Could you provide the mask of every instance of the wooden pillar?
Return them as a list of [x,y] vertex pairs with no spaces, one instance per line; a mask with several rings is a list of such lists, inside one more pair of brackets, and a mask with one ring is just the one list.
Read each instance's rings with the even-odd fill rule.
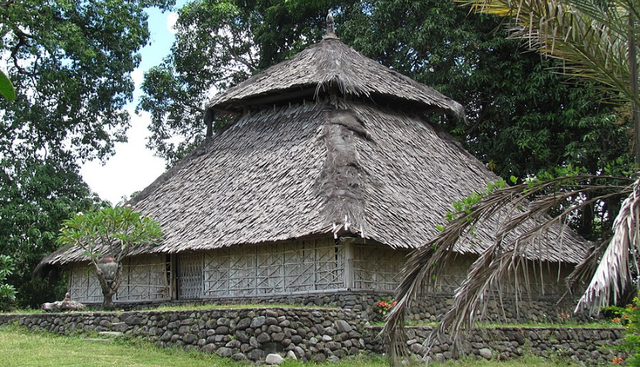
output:
[[344,276],[345,288],[348,290],[352,290],[354,283],[354,245],[353,241],[342,241],[345,247],[344,249],[345,257],[344,259],[345,263]]
[[170,278],[171,291],[170,289],[171,297],[172,301],[177,299],[177,254],[170,254],[170,273],[171,279]]

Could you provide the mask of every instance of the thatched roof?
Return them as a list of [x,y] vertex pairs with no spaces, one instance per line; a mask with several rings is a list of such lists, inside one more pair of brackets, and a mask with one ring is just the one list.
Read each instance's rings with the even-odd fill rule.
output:
[[[385,244],[393,248],[417,248],[434,235],[451,203],[499,179],[445,134],[440,133],[424,120],[423,113],[433,109],[459,113],[461,107],[450,99],[429,88],[363,57],[336,39],[329,37],[292,58],[257,75],[212,100],[209,106],[212,110],[245,111],[228,128],[212,137],[134,198],[131,204],[138,210],[158,220],[165,233],[165,239],[159,247],[133,249],[131,255],[146,253],[170,253],[213,249],[236,245],[268,243],[317,236],[351,236],[363,238],[366,242]],[[561,240],[562,235],[574,236],[557,227],[552,240],[540,242],[540,247],[529,252],[530,258],[577,263],[585,254],[583,242],[572,238]],[[475,237],[457,247],[459,253],[480,254],[491,239],[490,232],[479,227]],[[82,251],[59,251],[44,259],[42,263],[61,264],[83,260]],[[281,98],[288,98],[294,103],[288,104]]]
[[[352,235],[396,248],[416,248],[436,233],[436,225],[443,223],[443,215],[453,202],[498,179],[477,160],[418,117],[372,107],[358,103],[341,101],[339,109],[323,103],[299,105],[244,115],[225,132],[215,136],[161,177],[133,200],[134,208],[157,219],[165,232],[164,244],[151,249],[139,248],[136,252],[172,253],[193,250],[205,250],[243,244],[253,244],[319,235]],[[585,251],[575,241],[555,242],[552,250],[532,256],[545,260],[577,262]],[[460,253],[480,253],[490,236],[479,228],[476,239],[458,247]],[[50,263],[63,263],[81,259],[82,252],[74,251],[49,258]]]
[[271,67],[212,99],[208,105],[211,110],[240,111],[247,107],[270,105],[305,98],[311,99],[315,95],[322,94],[337,89],[343,96],[355,98],[361,97],[383,104],[401,105],[422,110],[440,110],[449,112],[458,117],[464,117],[464,111],[461,105],[430,87],[417,82],[374,61],[363,56],[332,35],[322,41],[304,50],[288,60]]

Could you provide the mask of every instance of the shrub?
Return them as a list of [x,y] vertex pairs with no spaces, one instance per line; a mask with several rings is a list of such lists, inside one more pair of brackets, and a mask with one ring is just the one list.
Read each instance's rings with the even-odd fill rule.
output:
[[14,306],[16,292],[13,286],[5,283],[8,276],[12,274],[13,268],[13,262],[10,256],[4,255],[0,255],[0,311],[8,311]]
[[621,358],[614,359],[613,364],[620,364],[624,362],[629,366],[640,367],[640,299],[636,296],[631,303],[623,308],[619,308],[619,317],[615,317],[612,321],[625,326],[625,337],[621,349],[630,354],[626,361]]
[[387,298],[383,298],[376,303],[376,312],[383,317],[386,316],[387,313],[391,311],[391,309],[395,306],[397,302],[391,299]]

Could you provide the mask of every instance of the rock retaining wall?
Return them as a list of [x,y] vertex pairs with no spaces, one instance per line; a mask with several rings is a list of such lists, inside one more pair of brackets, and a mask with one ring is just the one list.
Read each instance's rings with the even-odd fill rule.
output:
[[[336,307],[351,311],[364,319],[368,319],[373,322],[382,320],[381,316],[376,311],[376,303],[381,300],[388,300],[393,297],[393,293],[385,293],[365,291],[343,291],[339,292],[297,295],[235,298],[204,299],[198,301],[190,300],[185,303],[196,305],[205,304],[219,305],[248,304],[260,304],[299,305],[307,307]],[[513,301],[505,298],[503,307],[496,301],[489,300],[487,304],[486,321],[500,323],[547,322],[551,323],[561,321],[561,314],[572,315],[573,304],[569,302],[566,307],[556,306],[557,298],[537,296],[534,300],[521,300],[516,308]],[[432,294],[415,302],[409,310],[408,320],[437,321],[453,304],[453,300],[450,294]],[[117,303],[118,307],[130,310],[149,308],[150,303]],[[571,317],[583,321],[588,317],[580,315]],[[173,301],[165,303],[169,305],[180,303],[180,301]],[[153,303],[154,307],[164,303]]]
[[[84,312],[14,315],[0,315],[0,325],[15,323],[29,329],[65,334],[98,332],[119,333],[132,338],[140,338],[154,343],[160,347],[177,347],[187,350],[199,350],[238,360],[248,360],[254,362],[264,362],[268,354],[274,353],[306,361],[336,361],[342,358],[363,353],[384,353],[384,345],[379,335],[381,328],[368,326],[367,320],[357,312],[339,309],[277,308],[247,309],[229,309],[178,311],[139,311],[112,313],[104,312]],[[609,363],[614,356],[621,356],[620,351],[608,348],[620,342],[622,337],[622,329],[564,328],[523,328],[501,327],[477,329],[463,344],[463,352],[478,358],[492,358],[507,359],[521,356],[528,353],[539,356],[560,356],[590,363]],[[428,352],[422,344],[430,329],[425,327],[409,327],[407,346],[416,358],[423,358]],[[426,357],[438,360],[453,358],[450,340],[444,340],[433,347]]]
[[[462,344],[461,350],[462,355],[473,356],[480,359],[494,359],[505,360],[521,357],[526,354],[544,357],[552,356],[570,359],[577,362],[585,362],[589,364],[611,364],[613,357],[625,357],[624,352],[610,347],[620,343],[624,337],[622,328],[593,328],[495,327],[476,329],[466,339]],[[407,327],[407,347],[414,358],[442,361],[454,358],[451,339],[447,338],[434,344],[429,351],[423,344],[431,329],[426,327]],[[366,343],[371,346],[371,350],[377,353],[384,353],[385,347],[379,339],[366,339]],[[380,327],[370,328],[368,335],[375,335],[381,331]]]
[[0,325],[17,321],[19,325],[32,330],[41,330],[63,334],[71,334],[81,332],[119,332],[129,337],[140,338],[154,343],[160,347],[177,347],[187,350],[195,349],[239,360],[263,362],[269,353],[279,353],[307,361],[337,360],[348,355],[358,354],[365,349],[363,334],[366,322],[350,311],[335,309],[293,309],[275,308],[270,309],[229,309],[194,311],[144,311],[117,313],[61,313],[22,315],[0,315]]

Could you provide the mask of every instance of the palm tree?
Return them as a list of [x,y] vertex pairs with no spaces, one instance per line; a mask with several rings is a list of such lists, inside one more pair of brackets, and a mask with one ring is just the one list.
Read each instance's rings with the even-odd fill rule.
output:
[[[501,223],[495,231],[495,241],[470,267],[467,277],[456,291],[453,304],[431,336],[430,341],[434,341],[446,332],[453,338],[454,348],[460,342],[464,332],[472,328],[478,318],[482,316],[486,297],[492,292],[500,292],[500,280],[522,278],[520,284],[529,285],[526,277],[527,255],[536,240],[554,225],[563,222],[576,211],[600,201],[626,197],[614,222],[612,236],[601,240],[590,250],[590,254],[568,279],[571,286],[579,279],[591,278],[590,284],[578,302],[576,311],[583,309],[595,310],[620,297],[622,290],[630,285],[630,266],[640,274],[636,257],[640,250],[640,180],[629,179],[621,185],[618,177],[569,175],[547,180],[536,180],[522,184],[489,190],[468,201],[436,238],[412,253],[403,271],[403,280],[397,291],[397,305],[388,315],[385,333],[392,363],[405,351],[404,317],[407,309],[420,291],[434,289],[438,276],[454,254],[454,246],[468,237],[475,227],[488,222]],[[550,57],[561,59],[564,65],[562,72],[598,81],[619,96],[618,102],[632,105],[635,136],[636,163],[640,167],[640,131],[637,60],[635,48],[640,41],[640,31],[635,26],[640,18],[640,2],[634,0],[459,0],[477,11],[502,16],[509,20],[511,35],[525,40],[528,47]],[[556,215],[548,215],[551,208],[556,208]]]

